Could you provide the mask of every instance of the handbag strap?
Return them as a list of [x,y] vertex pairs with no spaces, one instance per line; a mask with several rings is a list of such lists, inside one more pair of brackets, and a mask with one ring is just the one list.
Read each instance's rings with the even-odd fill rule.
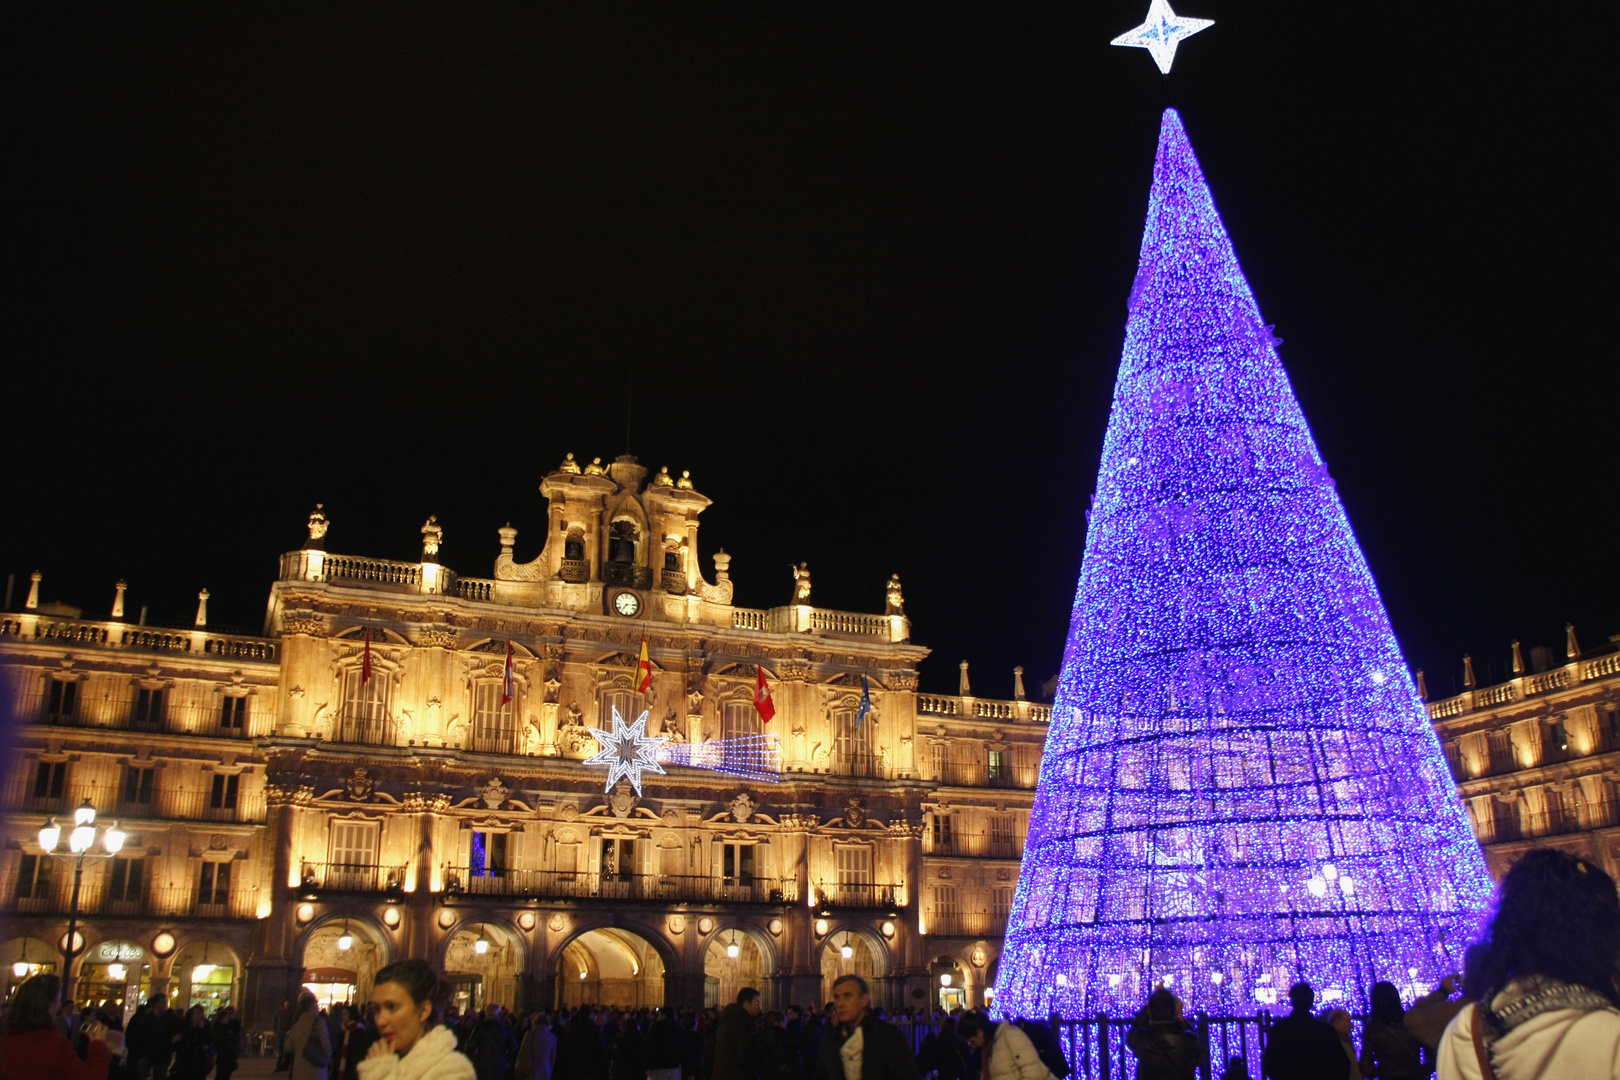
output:
[[1472,1040],[1481,1075],[1482,1080],[1496,1080],[1490,1057],[1490,1051],[1485,1041],[1484,1030],[1485,1021],[1481,1011],[1476,1003],[1472,1027]]

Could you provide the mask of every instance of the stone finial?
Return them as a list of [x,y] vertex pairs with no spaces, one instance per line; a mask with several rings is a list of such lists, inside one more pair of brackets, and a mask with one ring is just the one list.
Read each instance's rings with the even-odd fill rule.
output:
[[1577,641],[1573,624],[1566,624],[1566,656],[1570,659],[1577,659],[1581,655],[1579,646]]
[[1014,668],[1014,700],[1019,701],[1026,700],[1026,693],[1023,680],[1024,669],[1021,665]]
[[512,556],[518,531],[509,522],[498,530],[501,546],[501,555],[506,556]]
[[901,583],[898,573],[892,573],[890,578],[886,584],[886,615],[903,615],[903,597]]
[[1417,692],[1420,702],[1428,702],[1428,693],[1424,670],[1419,668],[1416,672],[1416,678]]
[[653,482],[654,486],[674,486],[674,479],[670,476],[669,471],[667,466],[661,468]]
[[1463,659],[1464,661],[1464,686],[1468,689],[1472,689],[1477,686],[1477,681],[1474,670],[1471,655],[1465,655]]
[[421,530],[422,535],[423,555],[422,561],[436,563],[438,554],[443,538],[443,528],[437,524],[436,515],[430,515]]
[[1521,643],[1517,640],[1513,640],[1511,647],[1511,665],[1512,673],[1516,676],[1522,675],[1525,669],[1521,648]]
[[969,668],[969,662],[965,660],[959,663],[959,695],[964,697],[971,696],[971,689],[968,672]]
[[682,489],[689,490],[693,489],[693,484],[691,479],[689,470],[682,470],[680,478],[676,482],[676,487]]
[[38,610],[40,603],[40,584],[42,580],[42,572],[36,571],[30,575],[30,588],[25,603],[25,610]]
[[809,605],[811,596],[811,575],[806,562],[802,561],[798,565],[790,568],[794,581],[794,604]]
[[581,470],[580,466],[575,460],[574,454],[570,452],[566,454],[563,462],[560,467],[561,472],[569,474],[580,474]]
[[210,594],[206,588],[199,592],[198,597],[198,606],[194,622],[195,627],[200,628],[206,627],[207,623],[207,604]]
[[599,476],[606,475],[607,470],[602,464],[600,456],[592,459],[591,463],[585,467],[584,475]]
[[732,558],[723,548],[715,553],[713,557],[715,567],[716,583],[729,581],[729,568]]
[[310,514],[307,525],[308,533],[307,550],[320,550],[324,548],[324,541],[330,522],[323,512],[323,504],[317,503],[315,510]]
[[126,581],[120,580],[115,584],[115,597],[111,611],[111,619],[119,620],[124,617],[125,599],[125,594],[128,587]]

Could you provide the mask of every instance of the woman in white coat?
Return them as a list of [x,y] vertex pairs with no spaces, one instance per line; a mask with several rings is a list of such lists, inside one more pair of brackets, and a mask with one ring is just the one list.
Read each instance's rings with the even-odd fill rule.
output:
[[438,1022],[449,991],[437,972],[424,961],[411,959],[388,965],[376,974],[372,995],[379,1037],[358,1067],[359,1080],[477,1080],[472,1062],[457,1051],[455,1033]]
[[1029,1037],[1015,1025],[1007,1021],[996,1024],[979,1013],[967,1013],[958,1023],[957,1034],[977,1049],[983,1064],[983,1080],[1049,1080],[1051,1073],[1042,1061]]

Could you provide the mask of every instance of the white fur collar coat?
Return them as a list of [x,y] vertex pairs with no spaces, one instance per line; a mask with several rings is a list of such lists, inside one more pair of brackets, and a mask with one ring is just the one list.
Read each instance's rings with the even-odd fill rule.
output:
[[469,1059],[456,1051],[456,1040],[452,1030],[439,1024],[426,1032],[403,1057],[389,1054],[363,1059],[358,1066],[359,1080],[477,1080],[474,1068]]

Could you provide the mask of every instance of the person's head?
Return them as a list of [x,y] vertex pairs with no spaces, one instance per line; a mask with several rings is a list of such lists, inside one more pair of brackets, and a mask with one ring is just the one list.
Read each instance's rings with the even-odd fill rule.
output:
[[1347,1037],[1352,1033],[1351,1017],[1348,1011],[1341,1008],[1335,1008],[1330,1010],[1326,1018],[1329,1025],[1342,1036]]
[[[168,1001],[166,996],[160,995],[148,999],[152,1012],[160,1015],[166,1011],[168,1007]],[[283,1003],[285,1008],[287,1003]]]
[[750,1016],[758,1016],[761,1010],[760,993],[756,988],[746,987],[738,991],[737,1002]]
[[1292,985],[1289,991],[1289,998],[1294,1012],[1310,1012],[1314,1005],[1315,999],[1314,990],[1309,983],[1301,981]]
[[976,1048],[983,1049],[989,1039],[992,1028],[987,1018],[976,1012],[965,1012],[957,1023],[956,1033],[959,1038]]
[[61,979],[54,974],[36,974],[25,981],[15,992],[6,1019],[6,1029],[19,1032],[37,1030],[53,1027],[61,1009]]
[[801,1021],[803,1016],[803,1011],[798,1005],[788,1005],[786,1012],[786,1019],[793,1021]]
[[1154,1021],[1172,1021],[1176,1018],[1178,1002],[1173,992],[1164,987],[1159,987],[1152,992],[1147,1003],[1147,1011],[1150,1019]]
[[1389,981],[1379,981],[1372,986],[1370,996],[1370,1014],[1373,1019],[1385,1024],[1402,1025],[1404,1016],[1399,990]]
[[781,1028],[785,1026],[785,1017],[780,1011],[772,1010],[763,1014],[763,1022],[768,1027],[772,1027]]
[[1543,976],[1586,987],[1620,1004],[1615,982],[1616,965],[1620,960],[1620,901],[1613,879],[1592,862],[1550,849],[1532,850],[1515,863],[1501,881],[1495,914],[1488,934],[1490,953],[1485,965],[1484,982],[1493,990],[1516,978]]
[[193,1027],[201,1027],[206,1025],[206,1009],[200,1004],[195,1004],[188,1009],[187,1016],[188,1024]]
[[870,1008],[870,994],[869,987],[865,980],[858,975],[847,974],[835,979],[832,988],[832,1006],[834,1015],[838,1023],[851,1024],[859,1022]]
[[429,964],[419,959],[406,959],[385,966],[375,976],[371,999],[376,1008],[376,1022],[379,1036],[389,1048],[397,1053],[407,1053],[437,1020],[448,993],[444,982]]

